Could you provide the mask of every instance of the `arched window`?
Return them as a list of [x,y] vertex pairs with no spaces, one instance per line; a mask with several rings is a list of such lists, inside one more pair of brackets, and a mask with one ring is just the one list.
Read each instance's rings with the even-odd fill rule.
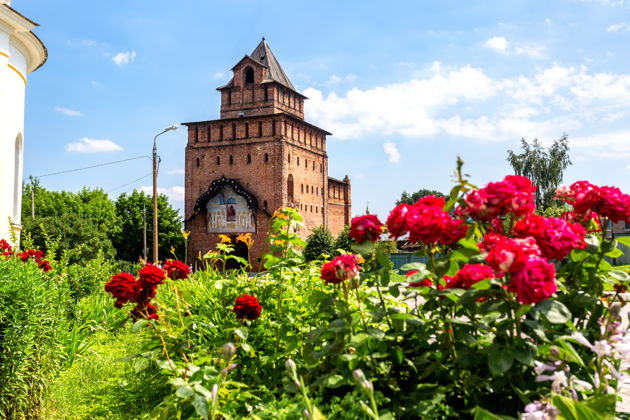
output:
[[291,161],[291,156],[289,152],[288,157],[288,163],[292,162]]
[[219,128],[219,139],[220,141],[224,139],[224,128],[222,124]]
[[198,127],[195,127],[194,130],[194,142],[197,143],[198,141]]
[[249,138],[249,125],[247,122],[245,125],[245,138]]
[[299,155],[297,158],[297,165],[299,165],[300,164]]
[[294,182],[292,174],[288,174],[287,185],[287,195],[289,203],[294,201]]
[[218,155],[216,158],[216,164],[219,165],[220,165],[220,158]]
[[248,153],[247,158],[247,163],[250,164],[251,164],[251,154]]
[[236,139],[236,124],[233,123],[232,126],[232,139]]
[[264,91],[264,101],[268,101],[268,88],[269,87],[265,86]]
[[231,166],[234,162],[233,161],[233,156],[231,155],[229,155],[229,163]]
[[254,82],[254,71],[252,67],[247,67],[245,70],[245,85],[252,85]]
[[301,193],[304,193],[304,186],[305,185],[301,184]]
[[207,126],[207,142],[210,142],[211,140],[211,126]]
[[258,124],[258,137],[262,137],[263,135],[263,126],[261,121],[259,121]]
[[267,210],[268,206],[268,204],[266,200],[264,200],[263,203],[263,209]]
[[266,153],[265,152],[264,159],[264,160],[266,164],[269,160],[269,155]]
[[199,167],[200,165],[200,159],[198,158],[196,158],[196,166]]
[[14,223],[20,224],[22,191],[22,164],[23,142],[22,134],[20,133],[16,138],[15,145],[14,168],[14,174],[13,214],[12,218]]
[[315,193],[314,192],[314,188],[315,187],[311,186],[311,194]]
[[307,169],[308,165],[308,159],[305,159],[305,166]]

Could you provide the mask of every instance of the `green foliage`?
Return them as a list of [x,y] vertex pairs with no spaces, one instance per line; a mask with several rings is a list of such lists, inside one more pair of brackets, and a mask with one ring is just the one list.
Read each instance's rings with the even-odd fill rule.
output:
[[353,242],[349,235],[350,229],[350,225],[345,225],[342,231],[338,235],[335,239],[333,246],[334,251],[341,250],[347,252],[351,252],[351,246]]
[[[111,237],[117,251],[119,260],[136,261],[143,255],[143,208],[146,208],[147,238],[148,255],[152,256],[153,223],[152,225],[153,211],[152,197],[141,191],[134,190],[132,194],[122,193],[115,202],[115,212],[120,221],[120,229]],[[158,246],[160,259],[173,258],[170,248],[174,248],[174,252],[177,258],[184,260],[184,249],[185,243],[181,231],[183,227],[181,218],[177,210],[172,208],[165,195],[158,195],[158,222],[159,242]]]
[[[76,193],[61,191],[49,191],[39,185],[36,180],[31,179],[31,183],[25,184],[23,191],[22,224],[24,233],[30,236],[34,247],[49,252],[50,243],[55,242],[60,253],[69,253],[69,261],[74,262],[86,261],[96,257],[99,252],[103,253],[106,258],[113,258],[116,254],[110,236],[120,231],[114,205],[102,189],[89,190],[85,188]],[[35,195],[35,219],[32,218],[30,209],[31,191]]]
[[52,275],[42,272],[34,262],[23,263],[15,257],[7,261],[0,260],[0,418],[20,419],[25,418],[37,418],[48,381],[54,377],[60,365],[62,350],[58,340],[65,317],[67,291]]
[[377,253],[388,254],[396,253],[397,251],[397,245],[396,241],[392,240],[383,240],[376,242],[376,251]]
[[396,206],[403,203],[406,203],[411,205],[417,202],[421,198],[429,195],[433,195],[437,197],[445,197],[445,195],[439,191],[426,189],[421,189],[411,194],[410,194],[405,191],[401,194],[401,198],[396,202]]
[[513,168],[516,175],[524,176],[530,179],[538,188],[535,194],[535,200],[537,207],[545,209],[551,205],[556,190],[561,183],[563,178],[563,172],[571,163],[569,156],[568,136],[564,133],[561,138],[554,141],[548,149],[544,149],[540,142],[535,138],[531,144],[524,139],[521,139],[521,144],[522,152],[517,154],[511,150],[508,151],[508,156],[507,160]]
[[304,257],[306,261],[312,261],[320,258],[324,254],[330,256],[334,252],[333,243],[333,238],[329,229],[322,225],[313,229],[312,233],[307,237],[307,244],[304,250]]
[[77,301],[102,289],[105,283],[110,279],[112,275],[118,272],[118,266],[114,261],[106,259],[101,251],[96,257],[81,264],[77,264],[67,265],[61,264],[62,269],[62,273],[69,287],[71,295]]

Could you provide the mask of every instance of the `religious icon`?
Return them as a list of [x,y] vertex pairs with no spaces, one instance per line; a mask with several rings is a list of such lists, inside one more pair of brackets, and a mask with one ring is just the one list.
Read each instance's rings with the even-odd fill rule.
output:
[[226,221],[230,222],[231,221],[236,221],[236,212],[234,206],[235,205],[230,204],[228,205],[227,206],[227,214]]
[[248,203],[245,198],[238,194],[229,186],[224,186],[222,190],[214,197],[207,202],[207,226],[208,232],[217,233],[255,233],[255,215],[253,210],[249,208]]

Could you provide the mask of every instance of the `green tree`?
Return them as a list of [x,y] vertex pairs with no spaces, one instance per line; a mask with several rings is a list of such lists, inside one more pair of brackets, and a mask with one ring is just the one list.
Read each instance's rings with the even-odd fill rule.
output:
[[307,244],[304,250],[304,256],[307,261],[312,261],[318,259],[323,254],[330,255],[334,252],[333,243],[333,237],[329,229],[322,225],[313,229],[312,233],[307,237]]
[[351,248],[352,240],[349,235],[350,229],[350,225],[345,225],[343,230],[339,233],[335,240],[333,244],[333,251],[339,249],[343,250],[347,252],[352,252]]
[[[113,258],[116,254],[110,237],[120,230],[114,204],[103,190],[99,189],[92,190],[85,188],[76,193],[64,191],[51,191],[44,189],[36,179],[30,179],[23,189],[22,224],[24,233],[30,235],[34,246],[48,252],[48,246],[58,240],[58,252],[72,252],[71,262],[75,262],[94,258],[100,250],[107,258]],[[34,197],[35,213],[35,219],[31,215],[31,201]]]
[[553,196],[556,190],[561,183],[563,178],[563,172],[571,163],[569,156],[568,136],[565,133],[561,138],[554,141],[552,145],[546,150],[536,138],[532,143],[528,143],[525,139],[521,139],[521,145],[522,151],[519,155],[509,149],[507,160],[512,167],[516,175],[524,176],[530,179],[534,185],[538,186],[535,196],[535,200],[537,207],[544,209],[554,205]]
[[421,189],[411,194],[410,194],[405,191],[401,194],[401,198],[396,202],[396,205],[403,204],[401,203],[413,204],[417,202],[421,198],[429,195],[433,195],[437,197],[444,197],[444,194],[438,191],[434,190],[425,189]]
[[[137,261],[143,254],[143,208],[146,208],[147,238],[147,251],[149,258],[152,254],[152,246],[153,230],[152,219],[153,215],[152,196],[140,191],[135,190],[130,194],[124,193],[119,196],[115,204],[116,213],[120,221],[120,229],[113,237],[113,242],[118,254],[119,259],[130,261]],[[165,195],[158,195],[158,224],[159,242],[158,247],[159,255],[162,260],[173,257],[172,247],[177,258],[184,259],[184,239],[181,232],[183,225],[179,212],[170,205]]]

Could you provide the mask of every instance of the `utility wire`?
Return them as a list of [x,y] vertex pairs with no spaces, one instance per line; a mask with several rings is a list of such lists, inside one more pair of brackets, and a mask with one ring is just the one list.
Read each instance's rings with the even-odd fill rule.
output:
[[134,183],[148,177],[152,175],[152,172],[150,173],[127,183],[111,189],[105,192],[106,193],[119,189]]
[[149,158],[149,156],[144,155],[131,158],[110,162],[80,168],[72,169],[58,172],[50,173],[38,176],[34,178],[39,178],[56,175],[68,173],[85,170],[100,167],[111,165],[123,162],[145,158]]

